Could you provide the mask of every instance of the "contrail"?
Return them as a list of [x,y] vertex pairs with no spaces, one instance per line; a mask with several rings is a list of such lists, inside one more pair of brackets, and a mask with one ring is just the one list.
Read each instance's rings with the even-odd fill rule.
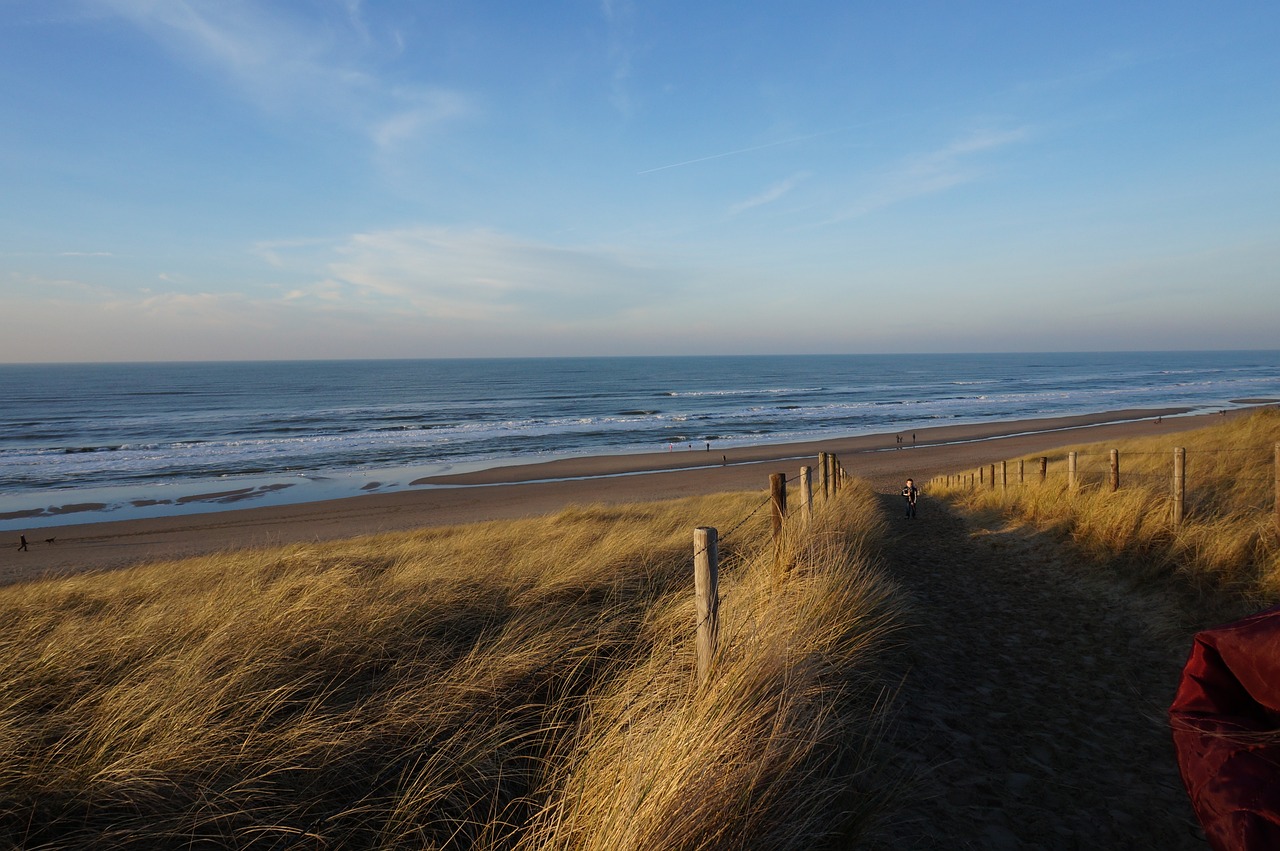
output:
[[820,132],[736,150],[716,154],[639,171],[636,175],[642,175],[717,159],[803,141],[838,132],[840,130],[830,130]]

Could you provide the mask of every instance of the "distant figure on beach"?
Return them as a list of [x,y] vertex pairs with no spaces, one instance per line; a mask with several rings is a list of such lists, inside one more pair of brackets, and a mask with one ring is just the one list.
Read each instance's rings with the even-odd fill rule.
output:
[[912,479],[908,477],[902,490],[902,495],[905,501],[906,514],[906,518],[911,519],[916,517],[916,506],[919,492]]
[[706,451],[709,452],[711,447],[711,446],[710,442],[706,442]]
[[20,535],[20,540],[19,551],[28,551],[28,544],[27,540],[24,535]]

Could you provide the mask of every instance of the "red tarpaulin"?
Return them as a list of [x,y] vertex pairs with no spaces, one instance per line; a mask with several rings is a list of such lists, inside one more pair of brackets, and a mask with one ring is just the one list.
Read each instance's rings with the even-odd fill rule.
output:
[[1169,713],[1179,767],[1185,787],[1211,846],[1218,851],[1273,851],[1280,848],[1280,605],[1240,621],[1198,633]]

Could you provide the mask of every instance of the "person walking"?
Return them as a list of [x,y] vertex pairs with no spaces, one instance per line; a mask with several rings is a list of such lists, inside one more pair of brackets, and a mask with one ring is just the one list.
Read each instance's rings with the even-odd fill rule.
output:
[[20,535],[20,540],[19,551],[28,551],[28,544],[27,540],[24,535]]
[[911,478],[907,478],[904,486],[902,490],[902,495],[905,501],[906,519],[912,519],[916,517],[916,507],[919,491]]

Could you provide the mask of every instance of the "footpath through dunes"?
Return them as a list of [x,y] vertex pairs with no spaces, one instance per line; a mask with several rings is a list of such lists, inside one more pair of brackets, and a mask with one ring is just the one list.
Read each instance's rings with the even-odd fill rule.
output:
[[1190,647],[1192,631],[1178,625],[1162,601],[1071,560],[1050,541],[1030,532],[973,526],[947,505],[922,499],[917,520],[904,520],[900,497],[884,496],[893,527],[884,555],[889,573],[901,587],[907,612],[901,659],[905,673],[886,746],[894,766],[909,774],[900,801],[865,848],[960,849],[1202,849],[1206,847],[1180,782],[1165,714]]

